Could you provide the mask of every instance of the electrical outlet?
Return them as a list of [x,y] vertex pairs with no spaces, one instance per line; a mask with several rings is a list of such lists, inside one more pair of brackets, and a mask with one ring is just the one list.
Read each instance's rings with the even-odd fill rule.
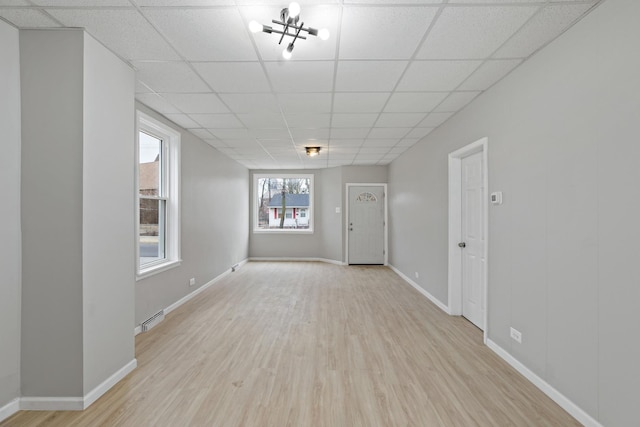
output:
[[519,343],[522,343],[522,333],[517,330],[513,328],[510,328],[510,336],[511,338]]
[[415,278],[418,279],[419,277],[419,273],[417,272],[415,272]]
[[189,286],[194,286],[196,283],[195,278],[191,278],[189,282]]

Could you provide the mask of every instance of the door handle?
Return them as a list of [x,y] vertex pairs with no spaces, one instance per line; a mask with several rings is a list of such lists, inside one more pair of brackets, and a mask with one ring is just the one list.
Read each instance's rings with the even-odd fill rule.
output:
[[466,247],[466,243],[464,242],[462,242],[457,245],[461,248],[465,248]]

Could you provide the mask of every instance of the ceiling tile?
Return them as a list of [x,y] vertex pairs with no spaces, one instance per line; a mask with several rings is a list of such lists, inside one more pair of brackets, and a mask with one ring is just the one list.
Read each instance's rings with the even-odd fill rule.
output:
[[368,147],[364,144],[360,149],[360,150],[358,154],[359,156],[364,155],[378,155],[376,156],[387,154],[391,148],[392,147]]
[[544,45],[558,36],[576,20],[590,9],[594,5],[590,4],[563,4],[561,5],[548,5],[532,19],[493,55],[497,58],[522,57],[527,57]]
[[335,93],[334,96],[333,113],[368,113],[379,112],[384,106],[389,96],[389,93],[368,93]]
[[304,114],[287,114],[285,118],[289,127],[292,128],[327,128],[329,127],[331,115],[327,113],[306,113]]
[[218,93],[227,93],[270,92],[271,90],[263,69],[259,62],[196,62],[192,64],[197,71],[208,84]]
[[285,128],[286,126],[281,114],[277,113],[244,113],[237,115],[240,120],[249,128]]
[[284,112],[288,114],[288,113],[331,112],[331,100],[332,98],[330,93],[302,93],[298,94],[278,94],[278,101]]
[[289,130],[283,129],[251,129],[250,132],[253,138],[262,139],[283,139],[290,138]]
[[215,94],[207,93],[203,94],[185,93],[169,93],[161,95],[183,112],[188,114],[195,113],[228,113],[229,111]]
[[[421,127],[436,127],[443,123],[455,113],[448,112],[441,112],[435,113],[435,112],[430,114],[418,125]],[[406,136],[409,137],[409,135]]]
[[184,7],[197,6],[234,6],[234,0],[136,0],[136,3],[140,6],[180,6]]
[[220,149],[229,149],[227,145],[222,141],[217,139],[207,138],[206,137],[205,142],[214,147]]
[[344,4],[372,4],[389,5],[393,5],[397,3],[404,4],[439,4],[443,2],[443,0],[383,0],[344,0]]
[[57,27],[61,26],[48,16],[38,10],[32,9],[0,9],[0,16],[15,25],[21,28],[30,28],[53,27]]
[[227,145],[231,146],[231,143],[237,140],[253,140],[253,137],[247,129],[209,129],[210,133],[221,140]]
[[283,148],[289,150],[295,148],[290,139],[262,139],[257,142],[261,145],[266,149],[270,150],[270,152],[275,152],[275,150]]
[[379,92],[377,91],[389,92],[394,89],[400,77],[404,71],[408,63],[407,61],[339,61],[336,77],[336,91],[360,91]]
[[137,78],[156,92],[167,92],[171,93],[178,92],[185,92],[189,93],[210,91],[206,84],[183,62],[134,62],[133,64],[137,71]]
[[159,113],[163,114],[172,113],[181,113],[178,109],[165,99],[160,96],[156,94],[150,93],[141,93],[136,95],[136,99]]
[[304,62],[286,61],[265,63],[265,67],[275,90],[279,92],[289,93],[293,92],[297,93],[302,92],[328,92],[332,90],[333,84],[334,62],[330,61]]
[[448,94],[448,92],[395,92],[390,98],[384,110],[386,112],[431,112]]
[[345,6],[343,11],[340,38],[340,59],[405,59],[412,56],[439,8],[434,7],[353,7]]
[[229,108],[232,111],[236,113],[261,113],[265,112],[270,113],[279,113],[280,111],[277,100],[272,94],[260,93],[256,94],[220,94],[219,96],[222,100]]
[[424,113],[382,113],[379,118],[375,125],[376,128],[405,127],[413,127],[417,125],[421,120],[425,118],[426,114]]
[[537,10],[539,6],[523,7],[497,7],[446,7],[439,17],[422,47],[418,53],[416,58],[427,59],[463,59],[486,58],[496,50],[526,22]]
[[195,121],[201,125],[206,128],[222,128],[226,129],[233,128],[244,128],[244,125],[232,114],[190,114],[190,117]]
[[511,59],[507,60],[489,60],[484,63],[466,80],[459,86],[459,90],[485,90],[494,84],[522,62],[520,59]]
[[409,67],[398,86],[398,90],[403,91],[452,91],[471,74],[482,62],[480,61],[414,61]]
[[129,0],[32,0],[35,5],[42,6],[76,7],[90,7],[94,6],[105,7],[126,7],[133,8]]
[[144,13],[158,29],[187,60],[200,61],[214,61],[223,58],[228,61],[241,60],[258,60],[249,37],[248,31],[237,9],[231,8],[189,9],[169,8],[167,9],[144,9]]
[[330,134],[330,129],[326,128],[324,129],[290,129],[291,135],[296,141],[317,140],[324,140],[329,138]]
[[[198,124],[185,114],[164,114],[167,118],[182,127],[186,129],[200,128],[200,125]],[[207,138],[211,138],[211,135],[208,135]]]
[[370,128],[332,128],[330,135],[331,139],[353,139],[364,138],[369,134]]
[[332,127],[337,128],[359,128],[372,127],[378,117],[378,113],[367,113],[353,114],[340,113],[332,115]]
[[451,93],[444,102],[437,107],[436,112],[455,112],[463,108],[475,98],[480,92],[475,92],[471,91],[469,92],[455,92]]
[[209,131],[205,130],[207,129],[201,129],[197,128],[195,129],[190,129],[190,132],[196,136],[197,137],[203,139],[210,139],[213,137],[212,136]]
[[403,138],[412,128],[405,128],[397,127],[395,128],[373,128],[367,138],[389,139],[394,138]]
[[26,0],[0,0],[0,6],[30,6],[30,3]]
[[352,152],[353,149],[357,150],[364,142],[363,138],[350,139],[332,138],[331,141],[331,146],[341,150],[345,152]]
[[[305,27],[311,27],[317,29],[327,29],[330,34],[329,40],[322,40],[318,37],[309,35],[304,32],[300,33],[307,38],[296,40],[291,61],[310,60],[333,60],[335,56],[339,19],[339,5],[326,5],[306,6],[301,3],[301,21]],[[279,45],[281,34],[259,32],[252,35],[262,59],[267,61],[282,60],[282,52],[293,39],[287,36]],[[272,6],[256,6],[241,8],[246,24],[254,20],[264,25],[269,25],[275,30],[282,30],[282,26],[271,23],[273,19],[279,20],[280,11],[289,1],[284,1]]]
[[389,148],[395,146],[399,141],[399,139],[395,138],[391,139],[367,139],[364,144],[368,147],[385,147]]
[[46,9],[50,14],[67,26],[76,27],[85,27],[88,32],[110,49],[127,60],[174,60],[180,58],[171,47],[135,9]]
[[407,137],[406,137],[401,140],[400,140],[396,146],[397,147],[409,147],[415,145],[419,140],[419,138]]

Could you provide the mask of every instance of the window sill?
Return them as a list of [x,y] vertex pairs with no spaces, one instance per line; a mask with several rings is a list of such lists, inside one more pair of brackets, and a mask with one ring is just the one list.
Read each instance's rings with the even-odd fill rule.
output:
[[141,269],[136,276],[136,281],[138,281],[168,270],[177,267],[181,265],[182,259],[170,261],[161,264],[148,267]]

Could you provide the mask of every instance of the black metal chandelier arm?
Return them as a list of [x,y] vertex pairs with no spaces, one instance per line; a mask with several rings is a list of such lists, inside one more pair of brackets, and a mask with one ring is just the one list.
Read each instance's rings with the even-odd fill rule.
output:
[[[297,35],[289,32],[285,33],[282,31],[274,29],[270,27],[266,27],[269,29],[267,30],[263,30],[263,32],[268,33],[270,33],[283,34],[287,36],[294,37]],[[303,39],[307,40],[307,37],[303,35],[298,35],[298,37],[296,38]]]
[[[311,35],[316,36],[317,36],[318,32],[318,30],[310,27],[306,28],[303,26],[304,22],[299,26],[292,24],[288,24],[284,22],[273,19],[272,23],[276,24],[281,25],[284,27],[288,26],[289,28],[293,28],[299,31],[300,30],[304,31]],[[298,37],[300,38],[304,38],[306,37],[300,36]],[[288,35],[294,36],[292,34],[288,33]],[[273,32],[277,32],[274,29]],[[277,33],[280,34],[280,32]],[[267,27],[270,28],[272,27]]]

